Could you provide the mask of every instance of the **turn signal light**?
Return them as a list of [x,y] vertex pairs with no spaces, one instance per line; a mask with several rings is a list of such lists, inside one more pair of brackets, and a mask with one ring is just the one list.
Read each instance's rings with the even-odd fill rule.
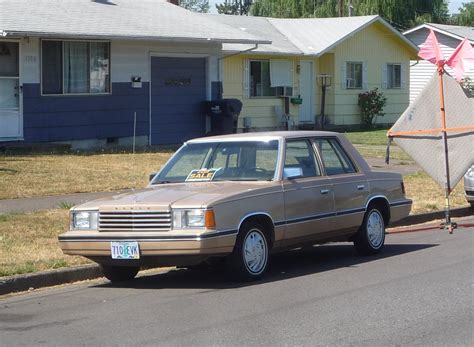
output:
[[206,210],[205,213],[205,227],[209,229],[214,229],[216,225],[215,220],[214,210]]

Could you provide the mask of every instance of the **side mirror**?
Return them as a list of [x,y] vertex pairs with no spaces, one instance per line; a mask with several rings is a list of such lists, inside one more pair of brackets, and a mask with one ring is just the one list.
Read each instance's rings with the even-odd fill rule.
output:
[[292,167],[288,168],[284,168],[283,175],[284,178],[287,179],[293,179],[301,177],[303,177],[303,171],[301,167]]
[[157,174],[157,172],[154,172],[150,174],[149,177],[149,182],[151,182]]

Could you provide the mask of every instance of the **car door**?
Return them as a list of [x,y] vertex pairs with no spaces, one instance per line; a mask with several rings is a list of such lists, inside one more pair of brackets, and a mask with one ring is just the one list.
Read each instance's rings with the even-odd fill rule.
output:
[[352,229],[361,225],[365,211],[366,203],[369,193],[369,189],[366,177],[364,173],[360,172],[354,163],[336,138],[326,137],[328,138],[317,138],[315,142],[325,170],[326,174],[330,179],[334,195],[336,217],[334,227],[338,230]]
[[332,228],[331,224],[334,217],[334,197],[329,178],[324,176],[314,151],[314,147],[309,139],[286,140],[283,176],[283,189],[284,193],[286,225],[285,232],[285,245],[289,245],[311,239],[316,238],[318,234],[326,232]]

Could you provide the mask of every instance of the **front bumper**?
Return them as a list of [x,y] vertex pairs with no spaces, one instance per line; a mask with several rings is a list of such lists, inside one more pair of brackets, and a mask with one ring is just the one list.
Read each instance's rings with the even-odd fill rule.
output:
[[62,250],[65,254],[72,255],[79,255],[87,257],[111,257],[111,241],[138,241],[140,250],[140,257],[161,256],[169,256],[216,255],[225,255],[231,253],[235,244],[237,235],[237,230],[220,231],[205,231],[198,234],[195,229],[186,231],[174,232],[109,232],[87,231],[69,231],[59,236],[59,243]]

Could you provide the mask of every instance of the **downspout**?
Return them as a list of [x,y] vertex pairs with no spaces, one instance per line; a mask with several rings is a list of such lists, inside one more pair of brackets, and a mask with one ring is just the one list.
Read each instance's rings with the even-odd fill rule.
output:
[[255,44],[255,46],[249,49],[234,53],[224,56],[218,58],[218,70],[217,74],[219,85],[219,98],[223,97],[222,96],[223,90],[222,85],[223,87],[223,81],[221,81],[221,63],[224,59],[239,55],[253,51],[259,48],[259,44]]

